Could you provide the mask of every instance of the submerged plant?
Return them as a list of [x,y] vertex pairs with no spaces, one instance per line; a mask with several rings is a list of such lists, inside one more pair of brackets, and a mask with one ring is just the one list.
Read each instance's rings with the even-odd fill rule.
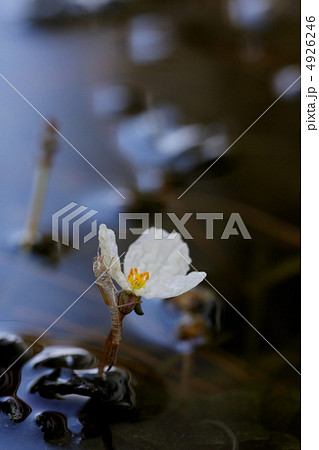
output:
[[[106,304],[110,307],[112,323],[112,329],[105,343],[104,356],[100,364],[99,373],[103,372],[104,366],[108,363],[109,369],[116,363],[118,350],[122,337],[122,322],[125,316],[134,310],[138,314],[143,314],[141,307],[141,298],[148,299],[159,298],[163,299],[181,295],[196,286],[206,277],[206,273],[194,271],[187,274],[190,266],[189,248],[178,233],[172,235],[161,229],[149,228],[129,247],[124,259],[124,266],[122,271],[114,232],[103,224],[99,227],[99,247],[98,256],[94,258],[93,269],[97,279],[96,283],[100,290]],[[121,290],[117,291],[113,283],[112,279],[120,286]]]

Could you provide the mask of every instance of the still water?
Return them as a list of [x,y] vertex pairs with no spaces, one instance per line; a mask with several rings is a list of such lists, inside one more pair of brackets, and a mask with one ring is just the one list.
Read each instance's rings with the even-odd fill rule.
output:
[[[299,77],[299,5],[293,0],[224,1],[112,2],[102,11],[102,2],[80,3],[52,15],[46,1],[40,2],[4,0],[0,6],[0,64],[3,77],[0,81],[0,145],[1,229],[0,248],[1,294],[1,364],[3,370],[93,283],[92,259],[98,250],[96,237],[77,250],[56,246],[56,258],[21,250],[19,244],[24,231],[44,126],[43,119],[34,108],[49,120],[55,120],[61,133],[75,148],[61,138],[49,180],[39,230],[43,235],[51,236],[51,215],[72,201],[98,211],[98,221],[118,230],[118,212],[175,212],[179,218],[186,212],[193,213],[186,226],[193,238],[188,242],[195,267],[207,271],[209,281],[222,295],[205,285],[214,306],[209,317],[209,327],[201,338],[190,345],[175,336],[180,312],[159,299],[143,301],[144,316],[130,315],[124,320],[124,338],[118,365],[100,388],[119,397],[92,396],[96,367],[110,324],[109,313],[95,285],[36,343],[2,381],[1,448],[63,448],[168,449],[299,449],[299,375],[227,304],[226,298],[299,370],[299,86],[298,81],[219,161],[215,160]],[[248,241],[233,235],[228,241],[220,238],[231,212],[239,212],[253,239]],[[214,224],[214,239],[205,240],[205,222],[195,219],[197,213],[224,213],[224,219]],[[181,198],[177,198],[214,162],[214,166]],[[170,231],[175,227],[164,213],[162,226]],[[135,237],[130,236],[119,244],[121,254]],[[58,399],[40,384],[52,382]],[[58,392],[70,381],[72,392]],[[102,178],[76,151],[80,152],[103,176]],[[88,390],[80,393],[75,386],[86,384]],[[16,412],[18,420],[12,420],[12,407]],[[104,176],[125,198],[111,188]],[[26,103],[13,87],[32,104]]]

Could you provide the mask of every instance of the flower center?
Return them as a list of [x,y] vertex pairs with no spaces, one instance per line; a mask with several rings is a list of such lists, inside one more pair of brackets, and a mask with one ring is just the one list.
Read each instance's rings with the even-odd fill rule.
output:
[[149,278],[149,272],[139,273],[138,268],[133,268],[135,269],[131,269],[129,274],[127,278],[133,290],[138,290],[142,288],[143,288],[146,282]]

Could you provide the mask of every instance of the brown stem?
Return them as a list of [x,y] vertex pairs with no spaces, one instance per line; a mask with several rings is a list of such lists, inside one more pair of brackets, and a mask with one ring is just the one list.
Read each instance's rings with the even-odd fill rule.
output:
[[[105,366],[108,365],[108,371],[116,364],[119,346],[119,342],[113,342],[114,334],[112,329],[105,341],[103,352],[103,355],[100,361],[98,368],[98,375],[102,375]],[[122,322],[125,316],[121,315],[120,320],[120,325],[122,328]]]
[[103,354],[98,367],[98,373],[100,376],[103,372],[104,368],[106,365],[108,361],[108,359],[110,348],[112,344],[112,331],[111,331],[105,341],[104,347],[103,350]]

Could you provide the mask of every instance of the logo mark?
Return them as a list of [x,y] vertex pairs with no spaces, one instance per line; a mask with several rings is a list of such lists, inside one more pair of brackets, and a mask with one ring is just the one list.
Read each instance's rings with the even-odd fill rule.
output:
[[[88,208],[84,206],[80,206],[75,209],[73,208],[79,205],[76,203],[72,202],[67,205],[52,215],[52,240],[58,242],[59,242],[59,219],[66,213],[72,210],[74,210],[62,218],[62,244],[69,245],[70,239],[69,233],[70,223],[74,218],[78,219],[73,222],[72,229],[72,247],[78,250],[80,249],[80,226],[87,221],[96,214],[99,212],[95,210],[90,210],[79,218],[77,218],[83,212],[87,210]],[[83,240],[84,244],[97,235],[97,220],[91,221],[91,231],[84,236]]]

